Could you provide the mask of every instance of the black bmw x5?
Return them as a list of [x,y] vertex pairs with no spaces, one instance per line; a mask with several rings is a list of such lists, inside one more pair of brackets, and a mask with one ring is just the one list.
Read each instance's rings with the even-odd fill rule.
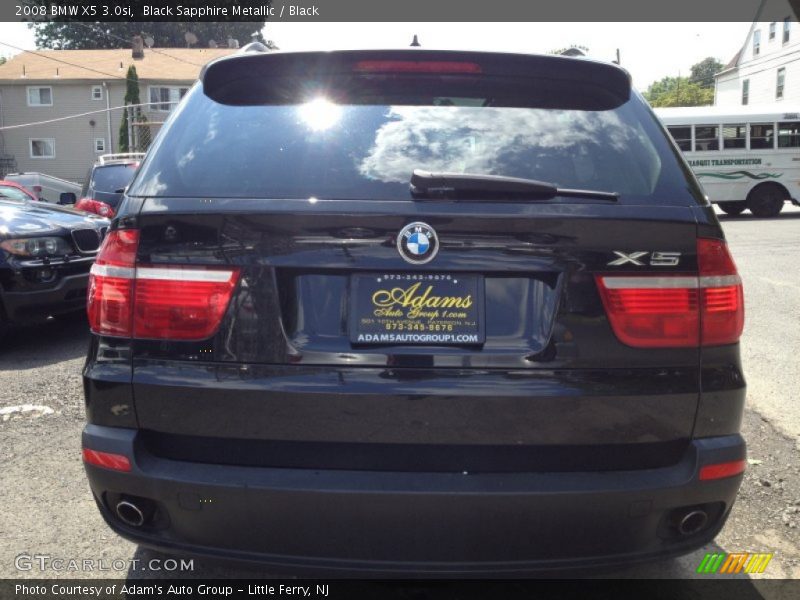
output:
[[109,223],[107,219],[65,207],[38,201],[20,187],[0,181],[0,340],[13,325],[24,325],[45,320],[49,317],[82,311],[85,307],[89,271]]
[[738,349],[744,316],[742,286],[715,214],[684,161],[624,70],[612,65],[565,57],[415,50],[268,54],[253,48],[209,64],[161,131],[132,183],[92,270],[88,307],[93,337],[84,373],[88,422],[83,435],[83,455],[94,499],[110,527],[128,539],[166,551],[216,556],[331,572],[517,574],[543,569],[625,563],[687,552],[713,540],[731,511],[745,464],[745,445],[738,432],[746,393]]

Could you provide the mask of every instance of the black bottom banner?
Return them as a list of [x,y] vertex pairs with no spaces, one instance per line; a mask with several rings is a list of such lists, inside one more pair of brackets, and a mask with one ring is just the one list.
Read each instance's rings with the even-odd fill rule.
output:
[[130,579],[126,580],[78,579],[0,580],[0,599],[93,599],[110,600],[164,598],[253,599],[284,598],[288,599],[311,598],[319,600],[395,599],[410,600],[444,599],[461,600],[497,599],[502,600],[549,598],[613,599],[634,598],[643,600],[720,599],[726,600],[787,599],[800,597],[800,580],[778,580],[718,579],[629,580],[597,579],[569,580],[503,580],[499,581],[473,580],[446,581],[442,580],[324,580],[311,579],[263,580]]

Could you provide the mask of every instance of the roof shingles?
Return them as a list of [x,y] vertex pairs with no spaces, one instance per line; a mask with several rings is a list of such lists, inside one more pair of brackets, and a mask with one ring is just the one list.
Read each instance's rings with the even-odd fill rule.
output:
[[139,79],[146,80],[192,82],[197,78],[203,65],[216,58],[228,55],[236,51],[228,48],[207,49],[167,48],[145,49],[145,58],[134,60],[129,49],[79,50],[39,50],[17,54],[0,67],[0,84],[44,81],[77,80],[97,80],[124,79],[130,65],[135,65]]

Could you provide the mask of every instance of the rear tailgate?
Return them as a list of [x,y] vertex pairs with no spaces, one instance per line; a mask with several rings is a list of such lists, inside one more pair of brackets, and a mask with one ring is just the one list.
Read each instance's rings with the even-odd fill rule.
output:
[[[612,331],[595,283],[595,273],[652,272],[656,267],[610,266],[619,250],[633,255],[640,248],[681,253],[678,265],[658,268],[660,273],[695,271],[695,225],[688,207],[652,207],[644,220],[633,207],[568,205],[507,205],[502,215],[480,215],[488,206],[453,207],[421,212],[408,203],[370,216],[371,207],[349,202],[323,202],[300,216],[292,202],[270,202],[270,211],[248,212],[247,201],[225,201],[228,213],[209,208],[209,214],[176,215],[185,200],[159,200],[159,205],[171,205],[169,216],[142,212],[139,261],[150,265],[198,263],[239,266],[242,277],[217,334],[201,342],[137,340],[134,349],[135,399],[140,428],[194,439],[162,439],[159,448],[188,446],[180,456],[187,459],[208,445],[203,438],[262,440],[266,447],[231,446],[236,461],[324,467],[509,469],[650,466],[676,460],[691,432],[698,399],[698,348],[634,348],[621,343]],[[481,313],[486,341],[477,345],[356,344],[350,338],[354,277],[364,275],[414,276],[478,277],[483,288]],[[405,222],[421,219],[435,226],[442,246],[434,264],[414,269],[399,256],[394,237]],[[164,242],[165,231],[180,232],[182,243]],[[207,231],[228,244],[208,243]],[[560,446],[558,458],[547,447]]]
[[[236,286],[212,336],[195,342],[159,335],[160,323],[192,321],[193,313],[169,287],[150,286],[147,310],[136,306],[141,329],[132,349],[135,405],[143,442],[153,453],[182,460],[318,468],[472,471],[546,470],[597,470],[647,468],[677,463],[691,437],[699,390],[699,348],[694,343],[642,348],[622,343],[612,329],[595,277],[604,273],[696,277],[696,190],[642,100],[625,94],[619,70],[603,67],[606,80],[584,65],[537,58],[521,80],[508,60],[467,55],[477,74],[436,53],[418,53],[453,71],[444,75],[374,74],[392,61],[368,61],[367,73],[327,80],[329,100],[300,101],[298,94],[310,84],[273,57],[244,57],[248,70],[272,82],[244,94],[236,61],[205,71],[204,89],[195,87],[156,143],[129,192],[139,206],[137,266],[167,273],[203,266],[235,273]],[[407,184],[411,168],[442,169],[483,171],[620,193],[619,201],[493,197],[412,198]],[[425,301],[450,293],[471,304],[456,330],[473,336],[441,342],[358,338],[365,319],[376,318],[378,327],[399,326],[397,319],[380,320],[377,308],[406,311],[416,298],[429,310],[417,322],[440,324],[442,307]],[[438,254],[426,264],[412,264],[401,255],[398,237],[409,223],[422,223],[438,235]],[[363,55],[334,53],[335,60],[307,54],[297,64],[338,73],[350,64],[364,70]],[[394,299],[395,306],[376,306],[376,292]],[[680,315],[661,327],[666,335],[681,324]],[[235,161],[225,158],[231,147],[239,147]]]

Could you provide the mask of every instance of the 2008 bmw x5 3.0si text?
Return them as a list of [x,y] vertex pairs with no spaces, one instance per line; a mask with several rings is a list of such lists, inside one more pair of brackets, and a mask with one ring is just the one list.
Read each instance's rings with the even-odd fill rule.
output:
[[114,531],[147,546],[324,571],[400,573],[523,573],[539,569],[622,563],[687,552],[710,541],[725,523],[742,478],[746,446],[738,433],[745,393],[738,343],[744,320],[742,287],[716,217],[682,158],[624,71],[613,65],[561,57],[416,50],[313,53],[267,53],[251,50],[210,63],[163,128],[128,190],[92,272],[88,304],[93,339],[84,373],[88,421],[83,437],[85,467],[100,511]]

